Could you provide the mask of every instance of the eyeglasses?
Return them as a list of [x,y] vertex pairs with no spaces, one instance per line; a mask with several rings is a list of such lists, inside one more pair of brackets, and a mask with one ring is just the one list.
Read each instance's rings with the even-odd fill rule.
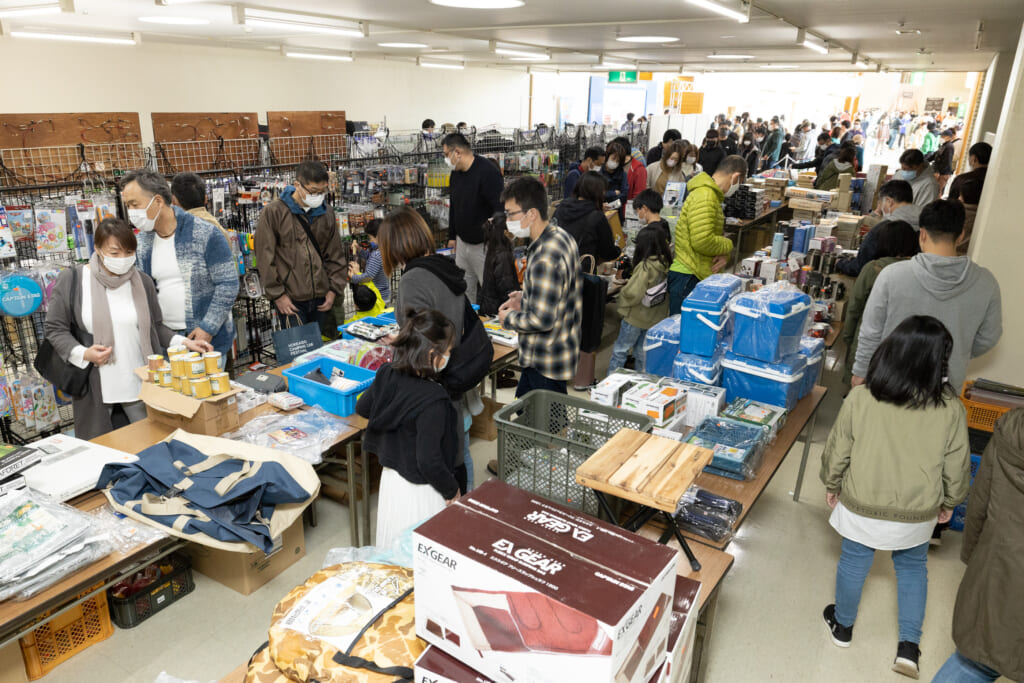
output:
[[526,212],[522,210],[518,210],[514,211],[505,211],[504,214],[507,220],[513,217],[514,215],[519,214],[523,214]]
[[326,186],[316,189],[308,187],[302,182],[297,182],[298,186],[302,188],[307,194],[322,194],[326,192],[327,188]]

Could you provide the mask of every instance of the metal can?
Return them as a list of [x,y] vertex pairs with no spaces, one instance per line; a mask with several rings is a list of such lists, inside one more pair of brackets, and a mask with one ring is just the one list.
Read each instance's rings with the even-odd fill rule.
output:
[[188,375],[186,368],[187,356],[184,354],[177,354],[170,357],[170,362],[173,376],[178,377],[184,377]]
[[160,370],[164,363],[164,356],[157,354],[147,356],[148,370]]
[[173,388],[173,376],[171,371],[169,367],[165,368],[161,368],[160,373],[160,387]]
[[209,377],[201,377],[190,381],[191,388],[193,396],[198,399],[205,399],[210,397],[213,395],[211,382]]
[[149,369],[148,372],[149,382],[159,385],[160,384],[161,374],[158,369]]
[[172,378],[171,389],[178,393],[182,393],[182,378],[172,373]]
[[189,352],[187,347],[183,345],[178,345],[169,347],[168,347],[167,351],[168,357],[181,354],[186,354]]
[[214,351],[204,354],[203,357],[205,364],[205,368],[206,374],[212,375],[221,372],[220,364],[222,353]]
[[221,372],[210,375],[210,378],[213,394],[220,394],[225,393],[230,390],[230,383],[228,373]]
[[186,366],[187,376],[191,379],[196,379],[204,377],[206,374],[206,369],[205,362],[201,359],[190,359]]

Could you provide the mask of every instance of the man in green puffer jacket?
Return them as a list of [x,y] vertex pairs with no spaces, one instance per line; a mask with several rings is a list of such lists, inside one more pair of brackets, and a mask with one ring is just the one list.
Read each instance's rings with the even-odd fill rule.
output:
[[674,232],[675,257],[668,275],[670,315],[678,313],[681,309],[682,303],[699,281],[720,270],[725,266],[733,246],[733,242],[724,236],[724,212],[722,206],[724,198],[732,195],[745,180],[747,165],[742,156],[732,155],[722,160],[713,175],[701,173],[693,177],[687,184],[687,194]]

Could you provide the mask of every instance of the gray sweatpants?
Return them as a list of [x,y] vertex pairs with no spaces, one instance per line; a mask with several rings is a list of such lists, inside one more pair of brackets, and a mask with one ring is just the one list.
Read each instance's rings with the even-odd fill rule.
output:
[[478,303],[478,292],[484,276],[485,244],[469,244],[457,237],[455,264],[466,271],[467,295],[472,303]]

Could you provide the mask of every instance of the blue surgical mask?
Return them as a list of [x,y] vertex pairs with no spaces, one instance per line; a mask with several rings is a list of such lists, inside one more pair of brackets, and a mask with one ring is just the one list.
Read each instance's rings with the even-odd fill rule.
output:
[[907,182],[914,180],[917,176],[917,171],[911,170],[907,170],[901,169],[895,173],[895,178],[900,180],[909,181]]

